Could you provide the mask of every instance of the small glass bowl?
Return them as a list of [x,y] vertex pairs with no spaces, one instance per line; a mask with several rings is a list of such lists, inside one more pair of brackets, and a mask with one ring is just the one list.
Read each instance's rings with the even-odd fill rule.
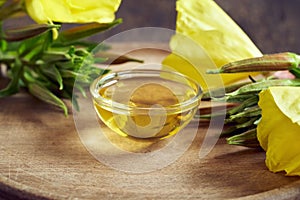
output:
[[195,114],[199,106],[202,94],[202,90],[198,83],[188,77],[173,71],[136,69],[134,70],[122,71],[110,73],[106,75],[101,76],[94,80],[90,87],[90,91],[92,95],[94,108],[99,118],[112,130],[122,136],[143,139],[162,139],[167,138],[175,134],[189,123]]

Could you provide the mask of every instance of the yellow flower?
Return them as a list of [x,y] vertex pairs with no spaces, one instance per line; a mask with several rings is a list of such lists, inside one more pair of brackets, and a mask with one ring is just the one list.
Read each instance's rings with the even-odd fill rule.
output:
[[108,23],[112,22],[115,18],[114,13],[118,8],[122,0],[87,0],[81,1],[83,0],[25,0],[27,10],[32,19],[39,23],[46,23],[50,21],[56,22],[71,23],[86,23],[93,22],[104,23]]
[[262,118],[257,128],[257,136],[261,146],[266,152],[266,164],[270,171],[275,172],[285,171],[287,175],[300,175],[300,87],[295,87],[280,86],[276,87],[272,87],[260,93],[259,98],[259,103],[258,103],[262,110]]
[[[170,44],[173,54],[169,55],[162,63],[199,81],[205,89],[206,81],[202,79],[214,79],[216,75],[205,75],[206,68],[210,68],[215,65],[205,65],[206,64],[210,64],[206,60],[210,57],[218,68],[219,67],[229,62],[240,60],[256,56],[261,56],[261,53],[248,37],[232,19],[212,0],[178,0],[176,6],[178,12],[176,24],[176,30],[177,34],[172,38]],[[228,84],[240,79],[248,76],[249,74],[227,74],[222,76],[224,83]],[[209,87],[214,87],[215,85],[209,85]],[[204,55],[205,51],[209,55]],[[214,84],[214,80],[210,82]]]

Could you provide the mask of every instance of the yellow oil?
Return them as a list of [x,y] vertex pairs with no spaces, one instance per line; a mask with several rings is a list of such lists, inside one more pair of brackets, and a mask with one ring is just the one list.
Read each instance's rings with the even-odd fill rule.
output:
[[[100,119],[111,129],[122,136],[146,139],[159,139],[166,138],[175,134],[191,120],[197,110],[197,106],[192,106],[187,109],[181,109],[181,103],[186,101],[195,96],[196,94],[195,90],[186,84],[159,77],[139,78],[130,78],[118,81],[101,88],[98,92],[104,98],[122,104],[126,107],[130,107],[130,110],[120,109],[119,105],[112,103],[108,105],[94,101],[95,108]],[[171,110],[170,108],[175,108]]]

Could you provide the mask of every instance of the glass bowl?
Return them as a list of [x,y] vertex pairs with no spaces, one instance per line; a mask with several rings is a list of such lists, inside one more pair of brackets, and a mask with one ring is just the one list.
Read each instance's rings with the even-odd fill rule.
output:
[[92,95],[93,103],[96,112],[101,121],[105,124],[112,130],[122,136],[143,139],[162,139],[167,138],[177,133],[190,122],[198,109],[202,94],[202,89],[194,80],[179,73],[172,71],[154,70],[136,69],[134,70],[120,71],[101,76],[94,80],[90,87],[90,91]]

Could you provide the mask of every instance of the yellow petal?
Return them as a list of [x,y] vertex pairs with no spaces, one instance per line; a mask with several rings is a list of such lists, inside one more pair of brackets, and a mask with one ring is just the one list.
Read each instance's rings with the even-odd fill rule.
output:
[[[189,38],[181,34],[177,34],[172,37],[171,41],[170,46],[173,52],[173,53],[166,57],[162,63],[165,68],[169,68],[174,69],[179,72],[187,75],[195,80],[197,80],[201,86],[205,89],[210,88],[221,86],[223,85],[223,82],[219,75],[213,76],[206,76],[206,68],[216,68],[214,63],[204,49],[192,40]],[[197,57],[195,57],[195,52],[197,52]],[[202,66],[200,67],[192,67],[194,66]]]
[[266,164],[270,171],[276,172],[285,171],[287,175],[300,175],[300,127],[298,121],[300,113],[299,109],[300,89],[299,87],[272,87],[260,93],[259,98],[259,105],[262,110],[262,118],[257,128],[257,137],[262,147],[266,152]]
[[300,88],[298,87],[285,87],[279,88],[279,87],[271,90],[272,92],[273,97],[276,104],[278,106],[282,113],[286,115],[293,123],[298,123],[296,124],[300,125]]
[[[176,6],[178,13],[176,27],[176,32],[190,38],[197,44],[202,47],[214,62],[217,67],[219,67],[229,62],[262,55],[258,49],[236,23],[212,0],[178,0]],[[186,69],[193,68],[206,68],[201,72],[212,66],[198,65],[191,65],[199,59],[198,51],[194,51],[194,49],[190,49],[188,45],[184,43],[179,43],[178,38],[174,37],[171,41],[171,48],[173,53],[176,54],[177,50],[173,47],[182,48],[179,55],[170,55],[163,62],[163,64],[171,67],[182,72]],[[231,74],[229,75],[222,75],[225,84],[231,83],[235,81],[248,76],[250,74]],[[201,79],[209,79],[215,75],[210,75],[202,74],[198,72],[197,79],[200,83],[204,81]],[[183,58],[187,57],[192,60],[189,64],[182,66],[182,62],[177,61],[179,56]],[[186,75],[195,76],[187,71]],[[176,60],[172,58],[177,57]]]
[[54,22],[75,23],[87,23],[91,22],[106,23],[112,22],[115,18],[114,13],[118,8],[122,0],[112,0],[108,1],[100,0],[95,1],[93,0],[87,0],[83,1],[75,0],[39,0],[25,0],[27,10],[32,19],[39,23],[46,23],[50,20]]

